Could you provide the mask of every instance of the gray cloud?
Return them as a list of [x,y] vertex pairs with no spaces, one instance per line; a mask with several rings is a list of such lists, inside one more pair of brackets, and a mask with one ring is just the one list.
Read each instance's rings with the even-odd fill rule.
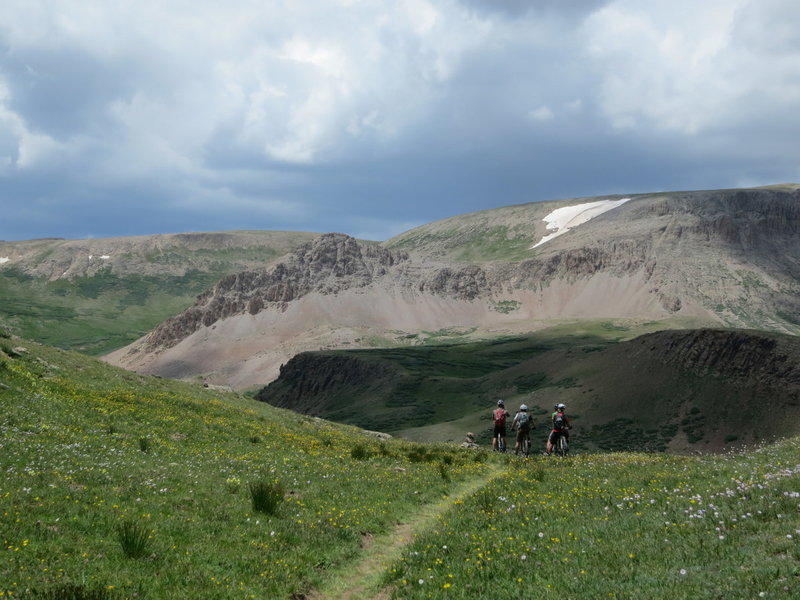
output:
[[799,179],[800,44],[794,34],[800,6],[788,0],[638,2],[633,0],[541,1],[427,0],[284,3],[241,0],[223,5],[200,0],[187,15],[177,2],[144,1],[120,6],[97,1],[9,0],[0,7],[0,167],[0,238],[72,237],[236,228],[295,229],[388,237],[415,224],[492,206],[580,195],[762,184]]

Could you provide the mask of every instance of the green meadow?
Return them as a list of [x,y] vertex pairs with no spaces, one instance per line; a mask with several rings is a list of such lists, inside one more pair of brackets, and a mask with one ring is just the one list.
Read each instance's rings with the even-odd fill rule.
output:
[[565,459],[516,460],[472,497],[455,503],[430,532],[416,539],[385,577],[398,598],[743,598],[791,598],[800,594],[800,441],[796,438],[775,445],[733,455],[682,457],[663,454],[587,454]]
[[160,275],[156,276],[136,275],[119,276],[108,270],[101,271],[95,275],[50,281],[32,277],[13,269],[5,269],[0,274],[0,318],[17,333],[29,339],[66,349],[74,349],[92,355],[101,355],[121,347],[146,334],[158,323],[191,306],[198,294],[215,283],[223,274],[191,271],[182,276]]
[[121,371],[88,357],[0,334],[0,598],[97,599],[148,598],[274,599],[371,598],[791,598],[800,593],[800,438],[793,438],[733,454],[692,456],[619,453],[578,454],[566,459],[539,456],[525,459],[460,448],[454,444],[382,440],[362,430],[293,414],[240,395]]

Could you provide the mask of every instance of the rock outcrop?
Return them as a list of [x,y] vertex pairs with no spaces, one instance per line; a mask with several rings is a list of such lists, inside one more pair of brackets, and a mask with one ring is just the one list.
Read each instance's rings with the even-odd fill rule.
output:
[[281,310],[290,302],[312,292],[328,295],[351,289],[365,288],[387,274],[392,267],[408,259],[407,254],[390,251],[376,244],[363,243],[343,234],[325,234],[303,245],[284,260],[266,269],[247,271],[228,276],[199,296],[194,306],[158,326],[146,339],[147,349],[169,348],[202,327],[209,327],[219,320],[246,313],[254,315],[268,308]]

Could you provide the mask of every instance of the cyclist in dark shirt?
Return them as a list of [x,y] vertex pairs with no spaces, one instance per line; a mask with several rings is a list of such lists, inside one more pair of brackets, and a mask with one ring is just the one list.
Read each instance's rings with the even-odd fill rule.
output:
[[560,436],[565,436],[569,441],[569,434],[568,430],[572,428],[569,420],[565,413],[566,407],[564,404],[557,404],[554,411],[551,416],[553,427],[548,437],[546,447],[546,454],[550,455]]

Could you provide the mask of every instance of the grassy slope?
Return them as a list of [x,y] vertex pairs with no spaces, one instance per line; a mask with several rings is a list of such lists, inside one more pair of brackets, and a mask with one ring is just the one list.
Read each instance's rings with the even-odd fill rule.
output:
[[385,577],[396,588],[395,598],[611,598],[622,599],[727,598],[797,598],[800,588],[800,442],[798,438],[746,454],[700,457],[625,454],[589,455],[564,460],[539,458],[528,463],[514,463],[508,471],[463,503],[459,503],[426,535],[418,539]]
[[[613,450],[638,449],[656,450],[696,448],[707,450],[757,440],[758,436],[796,433],[797,406],[783,401],[774,403],[785,417],[772,433],[752,426],[758,419],[758,408],[776,391],[755,385],[744,389],[740,382],[679,371],[621,343],[647,331],[662,329],[663,323],[628,324],[604,322],[587,322],[566,324],[526,336],[474,343],[378,350],[326,352],[386,365],[389,373],[381,380],[371,376],[366,383],[354,378],[314,396],[314,385],[305,384],[305,411],[338,421],[389,431],[417,441],[461,440],[468,429],[476,432],[483,441],[490,437],[489,415],[496,398],[503,398],[511,411],[524,402],[530,406],[540,426],[538,437],[544,439],[543,418],[555,402],[564,402],[571,408],[577,448]],[[259,394],[259,398],[278,404],[282,396],[291,392],[290,384],[279,379]]]
[[[451,502],[450,510],[410,546],[383,577],[394,598],[546,598],[559,590],[561,597],[662,598],[713,598],[792,597],[797,592],[800,558],[800,438],[747,453],[706,457],[622,454],[584,455],[568,459],[520,459],[396,441],[379,442],[352,429],[292,415],[241,396],[128,373],[75,354],[0,336],[0,533],[0,594],[4,597],[87,598],[295,598],[330,581],[331,572],[345,578],[386,547],[363,551],[361,542],[416,517],[467,481],[503,468],[490,484]],[[274,515],[253,512],[246,485],[253,481],[282,482],[287,492]],[[143,558],[126,558],[118,538],[118,526],[132,522],[147,534]],[[399,545],[403,540],[377,535],[378,544]]]
[[[4,473],[0,489],[0,594],[19,596],[27,589],[64,594],[74,585],[107,597],[188,598],[282,598],[320,584],[330,568],[357,555],[364,535],[381,533],[484,467],[472,455],[454,448],[426,448],[421,452],[407,442],[379,443],[349,428],[317,422],[234,395],[164,380],[143,377],[112,368],[83,356],[16,340],[0,339],[0,472]],[[274,516],[254,512],[248,492],[249,482],[281,482],[287,493]],[[130,521],[147,533],[145,558],[125,558],[118,537],[118,527]],[[355,446],[365,450],[361,459],[350,456]]]
[[0,320],[24,337],[66,349],[73,349],[95,355],[101,355],[131,342],[145,334],[158,323],[190,306],[200,292],[214,284],[223,274],[192,271],[183,276],[117,276],[107,271],[92,276],[66,280],[48,281],[23,275],[17,271],[8,269],[0,272],[0,297],[2,301]]
[[460,215],[414,228],[386,241],[385,246],[391,249],[407,251],[413,254],[447,260],[474,262],[501,261],[515,261],[528,259],[535,255],[529,248],[540,238],[544,231],[543,217],[556,208],[578,203],[577,199],[552,202],[540,202],[509,206]]
[[[237,242],[248,246],[196,248],[206,242],[201,239],[195,240],[192,248],[171,242],[158,250],[125,251],[114,256],[128,271],[138,269],[134,274],[118,274],[108,267],[88,275],[52,280],[28,275],[22,268],[5,266],[0,272],[0,323],[20,336],[65,349],[73,349],[92,355],[99,356],[126,345],[144,335],[158,324],[191,306],[198,295],[228,274],[265,266],[292,248],[314,237],[312,233],[258,232],[240,232],[243,237]],[[38,257],[25,259],[29,269],[47,260],[64,241],[41,241],[42,250]],[[226,234],[209,234],[210,237],[231,237],[236,244],[237,231]]]

